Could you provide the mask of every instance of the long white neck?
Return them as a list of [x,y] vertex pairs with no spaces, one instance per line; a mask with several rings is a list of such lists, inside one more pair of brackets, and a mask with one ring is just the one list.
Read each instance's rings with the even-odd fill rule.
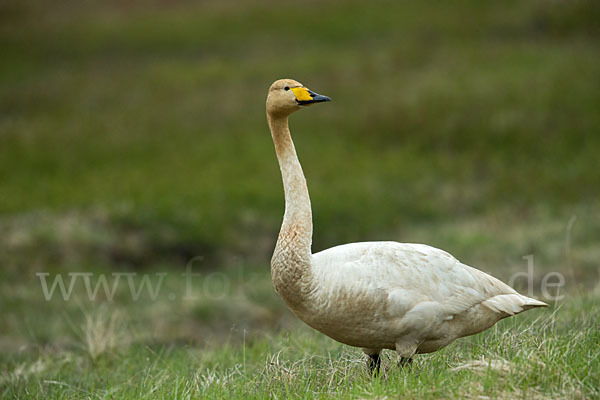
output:
[[300,300],[301,294],[309,289],[311,261],[312,227],[312,217],[310,200],[306,181],[291,138],[287,116],[275,116],[267,114],[267,118],[273,139],[281,171],[285,194],[285,214],[271,263],[273,282],[279,294],[292,306],[296,303],[295,299]]

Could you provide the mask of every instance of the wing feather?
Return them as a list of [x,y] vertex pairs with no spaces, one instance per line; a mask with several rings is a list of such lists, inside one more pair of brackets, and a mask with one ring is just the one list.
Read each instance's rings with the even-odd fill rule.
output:
[[[519,295],[510,287],[492,276],[461,263],[447,252],[430,246],[420,244],[389,242],[363,242],[338,246],[313,255],[314,270],[325,286],[341,290],[345,288],[356,292],[359,297],[361,292],[378,289],[388,292],[389,312],[400,318],[420,303],[437,303],[436,309],[442,318],[462,313],[472,307],[500,295]],[[510,307],[508,301],[499,298],[486,304],[493,310],[518,312]]]

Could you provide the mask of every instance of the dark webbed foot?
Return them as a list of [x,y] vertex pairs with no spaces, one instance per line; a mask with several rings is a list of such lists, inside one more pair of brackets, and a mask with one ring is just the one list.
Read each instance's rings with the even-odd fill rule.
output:
[[376,353],[376,354],[369,355],[368,366],[371,374],[374,375],[378,374],[380,369],[381,361],[380,355]]

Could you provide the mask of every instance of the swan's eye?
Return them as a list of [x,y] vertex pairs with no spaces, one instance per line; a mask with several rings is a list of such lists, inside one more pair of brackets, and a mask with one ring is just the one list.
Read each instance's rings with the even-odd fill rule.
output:
[[291,89],[287,86],[285,87],[284,88],[285,91],[289,91]]

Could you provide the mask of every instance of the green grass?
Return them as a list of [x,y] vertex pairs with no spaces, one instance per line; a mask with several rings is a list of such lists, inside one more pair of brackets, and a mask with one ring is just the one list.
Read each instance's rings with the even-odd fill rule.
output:
[[[120,283],[112,301],[107,301],[102,289],[92,302],[88,297],[82,280],[76,282],[70,300],[63,300],[58,289],[50,301],[44,299],[39,278],[2,279],[2,298],[6,310],[0,325],[2,336],[0,358],[0,394],[5,398],[247,398],[281,397],[304,398],[319,397],[354,398],[396,396],[415,398],[476,398],[480,395],[509,398],[592,398],[600,396],[597,384],[600,374],[599,287],[563,289],[564,299],[552,303],[550,309],[536,310],[502,321],[484,333],[460,340],[437,353],[417,356],[411,369],[397,369],[398,357],[392,352],[385,352],[383,376],[372,378],[366,373],[366,358],[361,351],[340,344],[308,328],[287,311],[272,289],[269,273],[264,266],[244,264],[216,270],[198,261],[192,269],[200,275],[193,278],[190,299],[180,271],[166,266],[145,271],[156,290],[159,272],[166,274],[154,300],[144,288],[139,299],[134,300],[126,283]],[[99,274],[113,271],[89,268],[93,288]],[[139,274],[133,279],[136,289],[142,280]]]
[[[317,1],[287,2],[154,2],[5,0],[0,6],[0,398],[192,398],[205,397],[478,398],[599,398],[598,317],[600,171],[597,167],[600,132],[600,3],[592,0],[495,2],[468,0],[450,2]],[[463,261],[507,281],[514,273],[528,270],[524,256],[534,256],[533,295],[542,296],[541,283],[548,272],[559,272],[565,277],[564,300],[500,323],[484,334],[461,340],[439,353],[419,357],[411,370],[397,370],[393,353],[386,354],[386,372],[376,380],[367,376],[361,351],[344,347],[306,328],[289,313],[272,289],[267,266],[284,209],[281,179],[264,114],[265,93],[272,80],[293,77],[335,101],[294,114],[290,124],[311,192],[315,226],[314,251],[350,241],[385,240],[427,243],[447,250]],[[66,275],[75,272],[102,274],[136,273],[135,286],[146,273],[156,284],[157,274],[166,274],[158,297],[133,301],[126,283],[119,286],[112,302],[102,293],[89,301],[82,281],[75,285],[71,300],[45,300],[37,272]],[[185,299],[184,267],[197,255],[194,299]],[[517,280],[515,288],[527,291],[525,280]]]
[[[263,398],[267,397],[284,398],[383,398],[387,396],[415,398],[475,398],[482,396],[509,398],[590,398],[600,396],[597,383],[600,378],[600,361],[597,351],[600,335],[598,323],[598,293],[567,302],[561,307],[551,310],[533,312],[502,322],[484,334],[460,340],[442,351],[429,355],[417,356],[411,367],[399,368],[397,355],[385,353],[381,375],[372,379],[367,372],[365,356],[359,350],[345,347],[303,326],[292,324],[291,330],[278,333],[264,333],[247,338],[245,331],[232,331],[225,340],[216,345],[199,348],[194,346],[125,344],[121,341],[118,345],[92,357],[87,343],[58,350],[53,346],[37,346],[26,350],[24,355],[2,356],[6,368],[0,377],[0,392],[6,397],[51,398]],[[118,324],[110,331],[99,325],[104,335],[120,335]]]

